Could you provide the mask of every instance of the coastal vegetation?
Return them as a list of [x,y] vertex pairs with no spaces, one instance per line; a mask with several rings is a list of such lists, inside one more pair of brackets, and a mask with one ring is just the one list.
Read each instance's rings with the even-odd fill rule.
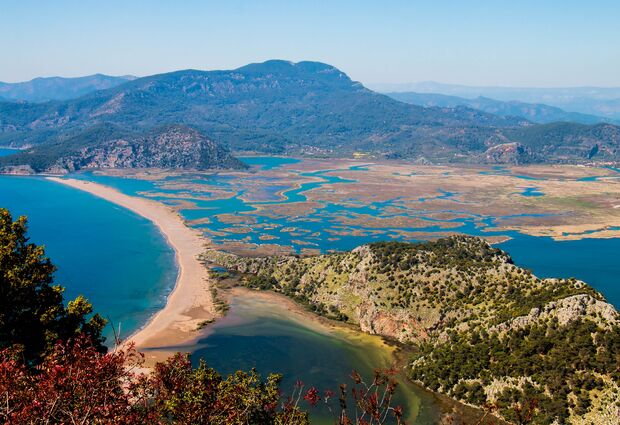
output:
[[620,412],[620,318],[616,310],[597,292],[585,283],[572,279],[539,279],[529,271],[516,266],[507,254],[477,237],[454,236],[432,242],[418,243],[383,242],[362,246],[350,252],[305,257],[291,256],[252,258],[209,250],[203,257],[241,273],[241,283],[252,288],[273,290],[289,296],[316,312],[330,318],[355,324],[365,331],[397,340],[411,347],[414,352],[407,367],[409,376],[426,387],[479,407],[492,406],[500,417],[511,422],[524,423],[524,417],[535,424],[580,423],[597,418],[597,423],[616,423]]

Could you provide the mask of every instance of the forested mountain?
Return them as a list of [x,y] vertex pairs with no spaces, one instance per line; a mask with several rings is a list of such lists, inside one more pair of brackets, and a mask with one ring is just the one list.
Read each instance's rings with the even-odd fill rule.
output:
[[249,287],[274,290],[289,296],[320,314],[357,325],[364,331],[394,339],[410,346],[414,352],[409,364],[411,378],[434,390],[477,406],[498,406],[500,415],[512,423],[615,423],[620,414],[620,315],[600,294],[586,284],[574,279],[540,279],[514,264],[510,256],[477,237],[453,236],[432,242],[416,243],[384,242],[362,246],[350,252],[305,257],[293,256],[250,258],[209,250],[204,255],[205,259],[242,273],[241,282]]
[[572,122],[584,124],[615,123],[613,119],[574,112],[568,112],[562,109],[540,103],[528,103],[517,101],[502,101],[480,96],[472,99],[433,93],[401,92],[391,92],[385,94],[397,100],[408,103],[428,107],[453,107],[464,106],[505,117],[521,117],[535,123]]
[[76,98],[94,91],[106,89],[120,85],[135,78],[131,76],[124,76],[118,77],[98,74],[88,76],[72,78],[52,77],[36,78],[27,82],[11,83],[0,82],[0,99],[17,101],[42,102],[53,100],[64,100]]
[[0,103],[0,145],[25,146],[52,144],[62,147],[65,142],[90,144],[97,137],[91,129],[109,125],[139,137],[157,127],[178,124],[189,125],[233,150],[298,155],[349,156],[356,152],[363,152],[374,156],[436,162],[510,162],[515,163],[568,161],[575,162],[593,159],[618,160],[620,128],[608,124],[603,131],[596,127],[580,127],[576,134],[572,126],[563,127],[562,139],[557,139],[557,129],[536,125],[521,118],[499,116],[460,106],[453,108],[434,107],[428,108],[403,103],[369,90],[332,66],[315,62],[294,63],[274,60],[245,66],[232,71],[206,71],[186,70],[136,79],[110,89],[97,91],[73,100],[42,103]]

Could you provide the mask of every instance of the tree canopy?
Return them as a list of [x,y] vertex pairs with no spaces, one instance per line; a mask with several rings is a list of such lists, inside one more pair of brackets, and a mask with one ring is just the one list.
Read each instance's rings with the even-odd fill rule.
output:
[[93,307],[84,297],[80,296],[64,304],[63,299],[64,288],[54,284],[53,275],[56,269],[45,253],[44,247],[30,242],[27,233],[27,220],[24,216],[14,220],[7,209],[0,208],[0,349],[16,345],[20,347],[26,359],[30,362],[38,362],[41,356],[52,348],[58,340],[67,340],[80,334],[87,335],[99,351],[105,351],[102,334],[106,321],[98,314],[93,314]]

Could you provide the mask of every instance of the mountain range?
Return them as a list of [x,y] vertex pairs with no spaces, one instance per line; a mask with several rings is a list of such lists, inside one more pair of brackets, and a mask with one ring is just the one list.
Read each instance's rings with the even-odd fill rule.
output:
[[34,165],[28,159],[38,157],[35,172],[48,171],[84,147],[108,143],[119,138],[140,139],[161,126],[182,125],[235,152],[255,152],[275,154],[326,156],[348,156],[361,153],[381,158],[396,158],[422,162],[515,163],[542,162],[577,162],[594,160],[617,161],[620,157],[620,128],[610,124],[587,125],[574,123],[535,124],[521,117],[501,116],[464,106],[448,107],[426,107],[404,103],[368,89],[333,66],[316,62],[292,62],[273,60],[224,71],[185,70],[134,79],[107,89],[94,91],[74,99],[43,102],[0,102],[0,145],[26,148],[28,153],[0,158],[0,166]]
[[419,83],[393,84],[373,84],[371,88],[380,92],[412,92],[429,94],[430,93],[461,97],[469,99],[473,99],[481,96],[502,101],[516,101],[537,104],[543,104],[560,108],[566,111],[604,117],[611,120],[620,120],[620,87],[560,87],[554,88],[472,86],[431,82],[421,82]]
[[528,103],[514,100],[508,101],[502,101],[482,96],[471,99],[455,96],[433,93],[401,92],[388,92],[387,95],[397,100],[407,103],[428,107],[453,107],[464,106],[505,117],[521,117],[535,123],[570,122],[585,124],[609,123],[618,124],[620,120],[615,120],[608,118],[575,112],[568,112],[560,108],[538,103]]
[[56,77],[52,77],[36,78],[27,82],[11,83],[0,82],[0,100],[6,100],[34,102],[43,102],[51,100],[65,100],[79,97],[97,90],[102,90],[114,87],[137,78],[132,76],[122,76],[118,77],[98,74],[88,76],[72,78]]

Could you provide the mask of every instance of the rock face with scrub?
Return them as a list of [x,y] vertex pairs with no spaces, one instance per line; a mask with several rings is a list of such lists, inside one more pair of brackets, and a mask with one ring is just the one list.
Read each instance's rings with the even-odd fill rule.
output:
[[454,236],[432,242],[414,244],[394,242],[368,244],[349,252],[306,257],[290,256],[251,258],[209,250],[203,257],[243,274],[242,282],[248,287],[273,290],[287,295],[320,314],[357,325],[364,331],[385,336],[415,348],[409,366],[409,376],[429,388],[477,406],[494,403],[505,420],[516,421],[516,409],[530,409],[536,423],[567,422],[576,423],[598,417],[605,411],[608,423],[619,416],[619,382],[620,316],[614,307],[606,302],[602,295],[583,282],[572,279],[540,279],[514,264],[509,255],[477,237]]

